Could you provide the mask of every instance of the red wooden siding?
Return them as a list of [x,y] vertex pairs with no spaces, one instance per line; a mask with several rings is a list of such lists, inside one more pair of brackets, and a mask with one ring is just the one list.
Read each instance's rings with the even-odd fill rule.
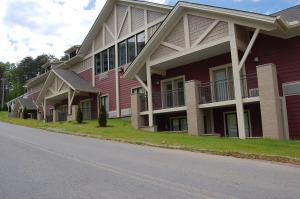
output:
[[89,69],[88,69],[78,74],[81,76],[81,77],[92,84],[92,71],[93,73],[92,68],[91,68]]
[[290,139],[300,139],[300,95],[296,95],[298,96],[290,96],[286,97],[286,101],[288,117],[289,129]]
[[140,85],[137,81],[133,80],[129,80],[122,78],[120,78],[120,108],[123,109],[130,108],[131,106],[131,88],[140,86]]
[[99,75],[96,75],[95,84],[98,90],[104,95],[108,95],[109,97],[109,111],[115,111],[116,109],[116,91],[115,86],[116,88],[115,75],[115,70],[112,70],[107,73],[107,77],[101,79]]

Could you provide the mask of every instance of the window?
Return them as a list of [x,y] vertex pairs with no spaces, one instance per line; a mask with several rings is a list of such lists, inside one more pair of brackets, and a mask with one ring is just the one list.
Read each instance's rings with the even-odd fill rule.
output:
[[144,47],[145,45],[145,33],[143,32],[137,35],[137,53],[139,54]]
[[114,46],[112,47],[107,49],[95,55],[95,71],[96,75],[102,73],[106,72],[114,68],[115,68],[115,48]]
[[109,105],[108,96],[101,96],[100,98],[101,108],[103,106],[104,107],[106,112],[110,111],[109,110]]
[[185,118],[171,118],[170,124],[171,126],[171,131],[186,131],[188,130],[187,125],[187,119]]
[[118,44],[119,62],[119,66],[121,66],[132,62],[145,45],[145,33],[143,32],[140,33],[126,40],[121,42]]
[[90,120],[91,118],[91,101],[89,100],[83,100],[85,101],[81,101],[80,104],[81,109],[83,116],[83,120]]
[[118,50],[119,56],[119,65],[122,66],[120,65],[125,65],[126,63],[126,41],[120,43],[118,49],[119,47],[119,52]]
[[136,47],[135,49],[136,42],[136,38],[135,36],[130,38],[127,41],[127,62],[130,63],[133,61],[136,55]]
[[109,49],[109,70],[113,69],[114,67],[115,69],[115,47],[114,46],[110,48]]
[[140,87],[136,87],[138,88],[133,88],[132,90],[132,94],[141,94],[145,93],[144,90],[144,88]]

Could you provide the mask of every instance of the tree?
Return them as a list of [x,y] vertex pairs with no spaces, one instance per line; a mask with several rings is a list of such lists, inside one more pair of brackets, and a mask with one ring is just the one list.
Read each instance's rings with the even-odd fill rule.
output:
[[28,112],[26,106],[25,106],[23,110],[23,119],[28,119]]
[[81,110],[80,106],[78,106],[76,118],[76,120],[80,125],[83,121],[83,114]]
[[102,105],[101,104],[98,118],[98,121],[99,127],[106,127],[107,125],[107,113],[104,106]]

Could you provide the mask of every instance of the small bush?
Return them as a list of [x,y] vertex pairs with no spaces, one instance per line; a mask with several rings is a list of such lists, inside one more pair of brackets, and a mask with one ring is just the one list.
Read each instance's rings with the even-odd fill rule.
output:
[[78,106],[76,118],[76,120],[80,125],[83,121],[83,114],[80,107]]
[[23,119],[28,119],[28,112],[26,107],[24,107],[23,112]]
[[98,119],[99,128],[100,127],[106,127],[107,125],[107,113],[103,105],[100,107],[100,109]]

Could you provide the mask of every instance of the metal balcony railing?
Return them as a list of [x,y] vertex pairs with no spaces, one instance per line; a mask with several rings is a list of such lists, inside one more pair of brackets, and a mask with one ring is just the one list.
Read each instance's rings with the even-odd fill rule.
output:
[[[226,79],[226,80],[210,82],[202,83],[199,88],[200,104],[204,104],[209,103],[226,101],[235,99],[234,84],[232,79]],[[257,78],[256,74],[249,74],[241,76],[242,97],[245,98],[255,97],[259,96]]]
[[[158,92],[155,92],[152,94],[153,110],[157,110],[164,109],[180,107],[185,106],[185,90],[183,89],[178,89],[174,90]],[[149,110],[148,109],[148,104],[147,95],[140,95],[140,108],[141,112]]]

